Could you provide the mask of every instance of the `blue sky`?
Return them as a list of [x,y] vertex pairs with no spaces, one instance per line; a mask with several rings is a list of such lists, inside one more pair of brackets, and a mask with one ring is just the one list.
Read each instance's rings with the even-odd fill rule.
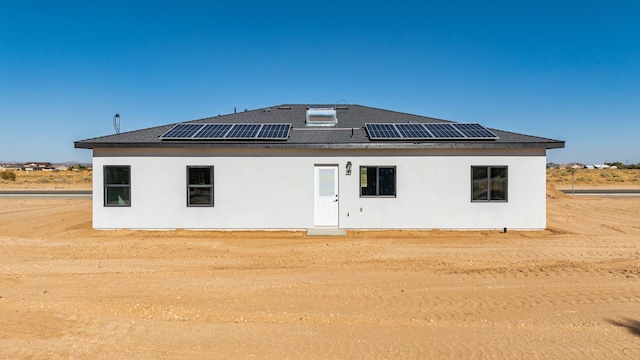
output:
[[73,141],[113,134],[113,114],[120,113],[122,132],[233,112],[234,107],[252,109],[287,103],[351,103],[464,122],[477,122],[492,128],[564,140],[567,149],[548,151],[548,161],[598,163],[612,160],[640,164],[640,1],[441,1],[403,2],[375,1],[217,2],[179,1],[0,1],[0,161],[91,161],[91,150],[73,149]]

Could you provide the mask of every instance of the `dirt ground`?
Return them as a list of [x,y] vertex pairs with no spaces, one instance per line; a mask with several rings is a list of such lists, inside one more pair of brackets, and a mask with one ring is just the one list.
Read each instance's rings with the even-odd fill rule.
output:
[[90,190],[92,183],[92,171],[83,171],[9,171],[16,177],[12,180],[3,179],[0,175],[0,190],[58,190],[62,189],[67,190]]
[[306,237],[303,232],[95,231],[91,229],[91,200],[0,199],[0,359],[42,358],[53,359],[113,358],[126,359],[294,359],[325,358],[340,359],[513,358],[640,359],[640,198],[610,199],[566,196],[552,190],[548,197],[548,231],[531,232],[448,232],[442,231],[350,232],[346,237]]

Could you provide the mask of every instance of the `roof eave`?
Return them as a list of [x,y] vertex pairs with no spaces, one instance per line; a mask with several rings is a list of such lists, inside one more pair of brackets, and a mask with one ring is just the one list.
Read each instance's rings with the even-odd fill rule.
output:
[[564,148],[565,144],[564,141],[538,142],[441,142],[392,143],[388,142],[356,143],[276,143],[270,142],[236,143],[228,142],[224,143],[218,142],[214,143],[208,142],[160,142],[156,143],[134,142],[125,143],[97,142],[87,142],[79,141],[74,143],[74,147],[84,149],[107,148],[228,148],[250,148],[254,149],[265,148],[294,149],[474,149],[505,148],[509,149],[518,148],[538,148],[553,149]]

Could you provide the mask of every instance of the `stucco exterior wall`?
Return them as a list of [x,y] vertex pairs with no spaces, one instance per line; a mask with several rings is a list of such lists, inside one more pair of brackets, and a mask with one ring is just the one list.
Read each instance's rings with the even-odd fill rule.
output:
[[[337,165],[339,169],[339,227],[349,229],[544,229],[546,225],[545,149],[494,149],[474,150],[452,149],[372,150],[253,149],[98,149],[94,149],[93,226],[97,229],[130,228],[135,229],[304,229],[314,228],[314,165]],[[508,203],[471,203],[471,166],[508,166]],[[103,207],[103,169],[104,165],[131,165],[131,207]],[[396,166],[396,198],[360,198],[359,166]],[[214,207],[186,207],[186,166],[214,166]],[[347,161],[352,162],[352,176],[344,174]]]

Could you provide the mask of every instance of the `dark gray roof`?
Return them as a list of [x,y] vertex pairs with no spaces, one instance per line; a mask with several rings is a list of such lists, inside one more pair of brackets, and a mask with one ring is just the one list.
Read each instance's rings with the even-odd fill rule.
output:
[[[277,106],[189,121],[185,123],[291,123],[292,127],[289,138],[285,141],[279,140],[162,140],[158,138],[176,124],[172,124],[89,139],[75,142],[76,148],[160,148],[328,148],[337,149],[380,148],[392,149],[405,148],[542,148],[551,149],[564,147],[564,141],[514,133],[490,128],[500,139],[494,140],[407,140],[371,141],[364,127],[366,123],[451,123],[451,121],[357,105],[284,104]],[[311,108],[336,108],[338,122],[337,126],[327,127],[305,127],[306,109]]]

